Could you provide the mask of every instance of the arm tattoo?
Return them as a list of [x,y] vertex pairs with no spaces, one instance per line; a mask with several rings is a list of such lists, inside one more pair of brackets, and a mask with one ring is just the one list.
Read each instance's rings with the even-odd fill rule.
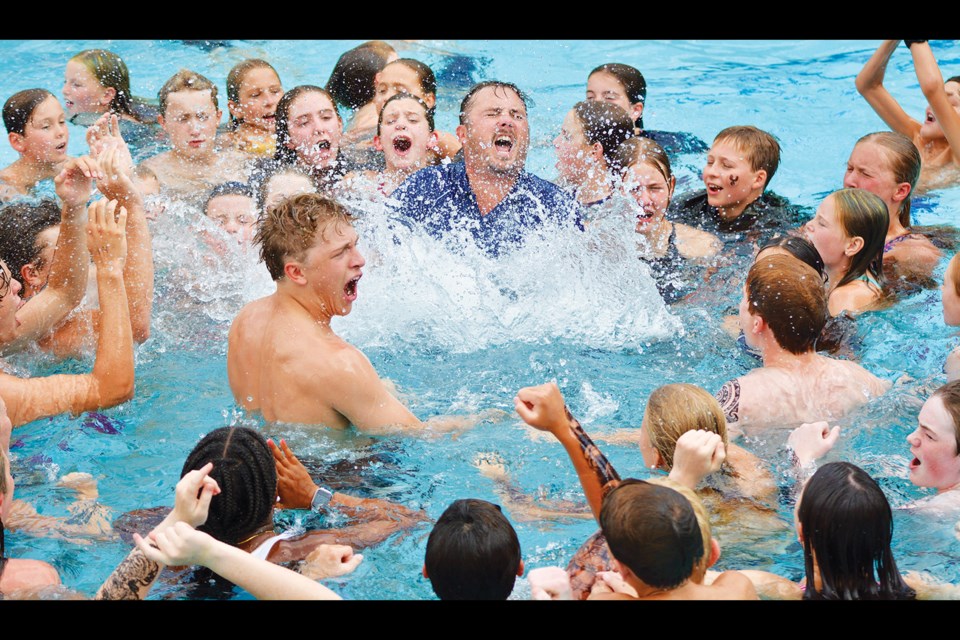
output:
[[739,419],[739,405],[741,388],[738,379],[733,379],[724,384],[715,396],[721,407],[728,423],[736,423]]
[[150,560],[138,549],[134,549],[121,563],[105,581],[95,596],[94,600],[138,600],[142,599],[141,591],[146,592],[157,578],[161,568],[159,564]]
[[597,476],[602,488],[603,497],[619,484],[620,477],[612,465],[584,431],[578,421],[574,418],[569,409],[565,407],[565,412],[571,428],[578,441],[587,463]]

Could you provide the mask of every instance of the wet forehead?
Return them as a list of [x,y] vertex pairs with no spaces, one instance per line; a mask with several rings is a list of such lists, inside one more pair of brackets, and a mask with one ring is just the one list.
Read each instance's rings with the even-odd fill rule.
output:
[[334,105],[325,94],[314,91],[310,91],[296,98],[289,106],[290,120],[307,114],[316,112],[320,113],[325,112],[335,113]]
[[468,113],[472,114],[492,109],[519,111],[525,114],[526,108],[519,95],[511,88],[500,86],[490,86],[480,90],[472,97],[470,107]]
[[336,219],[329,219],[319,223],[317,229],[314,239],[314,247],[322,251],[327,251],[334,250],[349,244],[356,243],[359,238],[358,234],[353,226],[350,222]]
[[168,94],[166,102],[166,109],[167,113],[189,113],[205,111],[214,112],[216,108],[213,102],[211,91],[207,89],[200,90],[186,89]]

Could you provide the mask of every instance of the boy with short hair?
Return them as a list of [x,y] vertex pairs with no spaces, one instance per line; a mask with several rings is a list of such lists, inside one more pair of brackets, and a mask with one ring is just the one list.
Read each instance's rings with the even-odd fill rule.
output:
[[250,171],[250,157],[230,147],[220,148],[217,138],[217,130],[222,114],[217,102],[217,87],[208,79],[193,71],[181,70],[169,79],[161,88],[158,95],[160,111],[158,122],[168,136],[171,149],[145,160],[137,168],[140,189],[145,195],[163,192],[175,197],[198,201],[215,185],[234,180],[247,181]]
[[773,135],[754,126],[731,126],[717,134],[709,151],[702,174],[705,190],[683,196],[675,200],[670,207],[671,219],[715,233],[725,233],[755,230],[782,232],[801,225],[810,215],[799,207],[792,205],[784,198],[766,190],[779,165],[781,149],[779,143]]
[[516,578],[523,575],[524,570],[519,541],[515,530],[498,505],[479,499],[461,499],[453,502],[438,519],[428,538],[422,575],[429,580],[436,595],[442,600],[505,600],[512,593]]

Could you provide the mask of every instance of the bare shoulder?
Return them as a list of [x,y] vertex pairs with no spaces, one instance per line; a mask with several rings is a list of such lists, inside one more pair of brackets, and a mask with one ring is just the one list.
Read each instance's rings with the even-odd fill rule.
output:
[[31,559],[9,559],[2,576],[2,586],[0,592],[5,594],[18,591],[33,591],[51,586],[60,585],[61,581],[57,570],[51,565],[43,561]]
[[703,259],[715,257],[722,249],[722,244],[718,237],[712,234],[685,224],[675,223],[674,227],[676,232],[678,251],[687,259]]
[[881,293],[877,288],[862,281],[854,281],[836,289],[830,294],[828,305],[830,313],[835,316],[846,310],[852,313],[858,313],[866,310],[879,301]]
[[948,383],[960,378],[960,348],[954,348],[948,355],[944,367],[944,371],[947,375]]
[[890,381],[881,379],[866,369],[858,363],[847,360],[829,358],[833,367],[844,372],[847,377],[868,387],[873,395],[879,395],[887,391],[893,385]]
[[756,588],[751,580],[741,572],[733,570],[729,570],[721,573],[715,578],[711,586],[716,589],[718,589],[717,596],[724,599],[737,600],[755,600],[759,599]]

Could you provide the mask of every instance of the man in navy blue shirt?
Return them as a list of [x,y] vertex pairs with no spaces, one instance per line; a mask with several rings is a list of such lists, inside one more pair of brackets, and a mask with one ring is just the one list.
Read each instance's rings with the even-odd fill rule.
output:
[[394,194],[404,215],[427,230],[434,237],[452,239],[470,237],[489,255],[500,255],[504,249],[521,243],[529,232],[550,225],[557,227],[573,225],[582,230],[582,222],[577,203],[554,184],[526,172],[524,168],[529,142],[529,132],[525,96],[514,84],[496,81],[484,81],[472,87],[461,103],[460,124],[455,131],[462,144],[463,161],[423,169],[406,180]]

